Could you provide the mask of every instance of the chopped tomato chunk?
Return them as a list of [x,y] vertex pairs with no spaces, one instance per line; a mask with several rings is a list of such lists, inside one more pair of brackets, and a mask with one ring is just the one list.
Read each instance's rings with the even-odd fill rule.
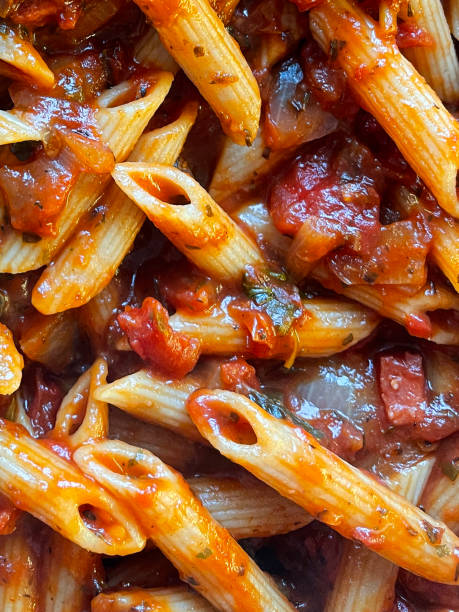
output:
[[406,352],[399,355],[385,355],[380,358],[380,385],[382,398],[389,421],[396,426],[413,424],[423,419],[425,414],[427,400],[425,379],[422,358],[420,354]]
[[0,493],[0,535],[8,535],[14,532],[16,526],[16,522],[22,512],[6,497]]
[[9,15],[13,22],[32,28],[42,26],[49,22],[56,21],[62,29],[70,29],[74,27],[83,7],[83,0],[23,0],[22,2],[14,3],[15,7],[11,11]]
[[183,264],[179,270],[168,271],[167,275],[160,275],[162,293],[167,302],[171,304],[175,309],[186,309],[193,312],[203,312],[210,308],[216,301],[217,288],[212,280],[198,271],[190,268]]
[[408,22],[402,22],[398,25],[398,29],[396,37],[396,41],[399,48],[422,47],[431,47],[434,43],[432,36],[415,22],[406,21]]
[[222,382],[226,389],[237,392],[246,392],[247,388],[260,389],[260,383],[257,377],[255,368],[244,359],[239,357],[236,357],[224,362],[220,366],[220,373]]
[[151,367],[168,376],[180,378],[192,370],[196,364],[200,353],[200,342],[196,339],[174,331],[169,324],[169,317],[166,309],[154,298],[145,298],[141,308],[126,307],[125,311],[118,316],[118,320],[121,327],[126,334],[133,349]]

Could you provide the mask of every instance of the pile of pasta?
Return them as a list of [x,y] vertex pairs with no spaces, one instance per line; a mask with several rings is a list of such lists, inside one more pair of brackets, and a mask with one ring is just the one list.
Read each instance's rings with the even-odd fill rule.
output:
[[157,0],[21,1],[0,3],[0,517],[0,608],[5,611],[104,612],[175,610],[372,612],[459,609],[459,191],[458,61],[459,9],[458,0]]

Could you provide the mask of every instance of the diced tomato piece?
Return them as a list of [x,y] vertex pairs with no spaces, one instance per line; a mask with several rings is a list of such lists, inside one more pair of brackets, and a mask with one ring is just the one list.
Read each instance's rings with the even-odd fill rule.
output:
[[401,22],[398,26],[398,30],[396,36],[396,40],[397,44],[400,49],[414,47],[430,47],[434,45],[434,41],[431,35],[424,29],[415,22],[405,21],[407,22]]
[[14,8],[9,16],[13,22],[18,23],[31,28],[39,27],[53,21],[57,21],[62,29],[70,29],[74,27],[83,7],[83,0],[23,0],[22,2],[14,3],[17,7]]
[[385,355],[380,358],[380,375],[379,379],[382,399],[385,407],[386,414],[390,422],[397,426],[414,424],[423,420],[427,406],[426,385],[422,359],[421,354],[405,352],[397,355]]
[[163,281],[160,286],[166,300],[169,303],[176,309],[185,309],[194,312],[203,312],[210,308],[216,301],[217,288],[212,280],[195,269],[190,269],[184,264],[185,267],[180,266],[181,269],[169,271],[165,275],[160,274],[160,279]]
[[126,307],[125,311],[118,316],[118,322],[125,333],[133,350],[153,368],[168,376],[175,378],[181,378],[193,369],[197,362],[200,354],[200,341],[195,338],[174,331],[169,324],[169,317],[166,309],[155,298],[145,298],[141,308]]
[[276,342],[277,333],[273,322],[271,318],[267,313],[260,310],[252,303],[248,300],[236,300],[228,306],[228,313],[243,327],[247,330],[250,338],[250,343],[249,350],[255,355],[259,357],[264,357],[268,356],[274,347]]
[[313,215],[327,220],[331,229],[339,232],[351,241],[371,242],[379,228],[379,197],[377,191],[382,181],[381,168],[367,148],[355,141],[337,135],[306,146],[303,151],[277,178],[274,182],[269,195],[269,207],[272,218],[278,230],[284,234],[295,235],[308,216]]
[[222,382],[226,389],[237,392],[245,392],[248,388],[255,389],[260,389],[260,383],[257,377],[255,368],[244,359],[239,357],[235,357],[225,362],[220,365],[220,373]]

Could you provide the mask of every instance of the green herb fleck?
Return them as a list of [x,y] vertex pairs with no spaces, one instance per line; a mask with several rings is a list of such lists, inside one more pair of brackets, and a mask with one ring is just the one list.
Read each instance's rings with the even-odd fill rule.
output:
[[436,554],[441,558],[449,556],[451,554],[451,550],[445,545],[435,546]]
[[352,333],[349,333],[344,339],[342,342],[342,345],[345,346],[346,346],[351,343],[354,339],[354,337]]
[[210,557],[213,554],[211,549],[207,547],[195,556],[200,559],[206,559]]
[[459,457],[456,457],[449,462],[442,464],[441,469],[444,475],[448,477],[451,481],[455,481],[459,473]]

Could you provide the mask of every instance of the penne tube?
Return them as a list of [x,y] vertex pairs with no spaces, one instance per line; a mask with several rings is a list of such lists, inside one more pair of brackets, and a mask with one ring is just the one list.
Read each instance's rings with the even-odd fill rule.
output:
[[261,131],[259,131],[250,148],[243,147],[233,142],[230,138],[226,138],[224,145],[216,166],[209,189],[209,193],[215,201],[220,203],[242,188],[251,188],[270,173],[280,162],[288,158],[292,153],[291,149],[272,151],[265,145]]
[[[143,211],[158,228],[195,265],[217,279],[227,281],[240,281],[246,266],[263,264],[263,257],[255,244],[213,200],[209,195],[193,178],[177,169],[163,165],[152,165],[136,163],[118,164],[112,174],[116,183]],[[174,204],[178,197],[184,197],[188,203],[184,204]]]
[[[30,513],[66,538],[85,549],[96,553],[112,555],[125,555],[141,550],[145,543],[144,535],[131,514],[120,502],[92,480],[88,479],[72,462],[60,457],[58,453],[52,451],[53,441],[38,441],[30,437],[22,427],[0,418],[0,491],[20,509]],[[56,443],[55,447],[65,454],[67,450]]]
[[[32,296],[32,302],[37,309],[46,314],[59,312],[85,304],[102,290],[113,277],[121,262],[130,249],[145,219],[144,214],[114,182],[109,187],[98,203],[96,208],[79,227],[77,231],[55,259],[45,270],[35,285]],[[185,108],[178,120],[171,124],[142,136],[130,156],[131,161],[157,162],[173,165],[176,160],[196,117],[196,104],[190,103]]]
[[250,144],[255,138],[259,125],[261,102],[257,83],[248,65],[237,44],[224,27],[222,22],[206,0],[190,0],[179,5],[175,0],[169,0],[159,3],[152,0],[135,0],[155,26],[164,46],[181,67],[213,109],[220,120],[224,131],[238,144]]
[[105,441],[97,444],[81,446],[74,454],[74,459],[82,470],[125,501],[136,515],[147,534],[178,569],[182,579],[193,587],[219,610],[259,609],[280,611],[293,609],[268,578],[222,526],[218,524],[195,497],[181,476],[147,451],[121,442]]
[[153,68],[167,71],[173,74],[178,73],[179,66],[165,48],[157,32],[154,28],[149,28],[145,35],[140,39],[135,47],[134,54],[134,58],[138,63],[147,68]]
[[39,601],[38,568],[39,569],[36,546],[32,534],[30,517],[22,516],[18,522],[16,529],[12,534],[0,537],[0,556],[4,573],[0,582],[0,609],[4,612],[34,612],[38,609]]
[[450,103],[455,103],[459,101],[459,63],[446,19],[441,0],[410,0],[410,13],[415,23],[430,35],[433,44],[429,46],[417,46],[405,49],[404,54],[443,101]]
[[10,411],[8,417],[13,421],[24,428],[30,436],[35,437],[34,429],[30,419],[26,412],[23,399],[20,391],[13,396],[12,403],[10,407]]
[[[395,595],[395,584],[398,576],[399,568],[361,545],[348,541],[344,545],[337,574],[332,591],[328,597],[324,612],[364,612],[368,610],[375,612],[384,612],[393,606]],[[389,487],[413,504],[417,505],[433,466],[434,458],[427,458],[394,474],[387,483]]]
[[43,612],[81,612],[89,609],[91,600],[95,593],[95,580],[102,574],[101,558],[93,553],[89,552],[67,540],[51,529],[44,542],[40,558],[40,605],[39,610]]
[[55,426],[49,436],[55,439],[65,439],[65,444],[73,450],[88,441],[107,437],[108,431],[108,407],[106,403],[95,398],[94,394],[100,386],[106,383],[108,367],[104,359],[98,358],[86,372],[82,374],[63,399],[56,416]]
[[184,586],[176,586],[178,587],[147,589],[131,589],[108,593],[102,593],[92,600],[91,607],[91,612],[129,612],[135,610],[154,610],[168,612],[211,612],[216,609],[197,593]]
[[113,278],[108,285],[85,305],[77,310],[79,324],[84,329],[88,336],[93,350],[97,355],[105,346],[107,337],[106,334],[107,328],[112,318],[121,306],[121,301],[119,289],[115,280]]
[[459,41],[459,0],[445,0],[444,8],[450,30],[455,39]]
[[[0,253],[0,272],[18,273],[38,268],[49,263],[73,232],[83,216],[96,202],[111,179],[104,175],[81,174],[69,195],[66,205],[57,222],[57,232],[55,236],[43,238],[37,242],[24,242],[22,233],[8,227],[0,226],[0,238],[2,242]],[[147,124],[169,90],[172,76],[167,73],[159,73],[146,79],[150,86],[143,98],[125,102],[136,95],[138,83],[135,79],[123,83],[102,94],[98,99],[97,118],[103,138],[113,152],[117,161],[123,161],[129,155]],[[112,108],[108,107],[120,103]]]
[[456,177],[459,166],[459,148],[457,144],[459,133],[457,121],[444,107],[441,101],[407,59],[401,55],[392,37],[385,37],[380,27],[355,4],[347,0],[328,0],[310,12],[310,26],[314,38],[325,52],[337,48],[337,62],[346,72],[350,86],[364,107],[371,112],[394,141],[409,164],[433,193],[441,207],[454,216],[459,216],[459,203],[456,188]]
[[442,218],[434,218],[431,223],[433,234],[433,238],[431,246],[431,256],[433,260],[452,284],[455,290],[459,293],[459,222],[452,218],[446,215]]
[[270,537],[276,535],[290,532],[306,525],[313,520],[303,509],[281,496],[274,490],[255,480],[244,480],[236,478],[217,478],[195,477],[187,480],[191,489],[215,520],[228,530],[235,539]]
[[[371,308],[383,316],[394,320],[407,328],[411,335],[427,338],[440,343],[451,344],[451,334],[443,332],[432,324],[427,313],[437,310],[459,310],[459,296],[447,287],[429,281],[424,287],[414,292],[408,292],[401,288],[385,286],[373,286],[367,285],[343,286],[334,279],[325,266],[319,264],[311,275],[323,285],[350,299],[355,300]],[[454,334],[456,330],[450,330]]]
[[[292,347],[292,336],[278,336],[271,357],[288,358],[293,354],[300,357],[317,357],[331,355],[346,350],[372,333],[379,323],[379,318],[372,312],[353,303],[323,298],[314,298],[304,302],[306,315],[294,330],[296,346]],[[211,313],[192,315],[178,310],[170,319],[170,325],[176,331],[190,335],[201,340],[201,353],[226,355],[239,354],[251,355],[249,333],[226,313],[216,307]]]
[[54,372],[60,373],[74,359],[74,349],[78,331],[78,325],[72,313],[62,313],[48,317],[38,314],[33,316],[32,322],[20,339],[20,347],[24,354],[30,359],[44,365]]
[[451,530],[458,534],[459,530],[459,510],[457,501],[459,496],[459,479],[452,480],[446,476],[442,476],[435,485],[429,492],[428,496],[423,501],[423,505],[428,513],[437,518],[445,522]]
[[13,393],[19,388],[22,378],[22,370],[24,366],[24,361],[22,356],[16,348],[11,331],[4,325],[0,322],[0,395],[9,395]]
[[0,72],[15,80],[24,80],[41,88],[49,88],[53,87],[55,79],[53,73],[44,61],[39,53],[30,42],[21,37],[13,28],[9,26],[5,21],[0,22],[0,59],[2,63]]
[[225,391],[200,390],[194,393],[188,401],[188,412],[203,436],[226,457],[239,464],[326,524],[348,539],[357,540],[391,562],[427,579],[448,584],[458,584],[458,551],[459,539],[442,523],[434,519],[396,494],[369,475],[352,466],[321,446],[313,436],[301,428],[275,418],[244,396]]
[[2,145],[32,140],[33,141],[42,140],[43,134],[33,126],[22,120],[12,112],[4,111],[0,111],[0,145]]
[[200,387],[199,382],[190,375],[179,381],[168,381],[145,370],[141,370],[105,385],[101,385],[95,392],[95,396],[99,401],[106,402],[119,408],[136,418],[146,422],[160,425],[188,438],[202,443],[203,439],[192,422],[185,408],[186,402],[190,394]]

